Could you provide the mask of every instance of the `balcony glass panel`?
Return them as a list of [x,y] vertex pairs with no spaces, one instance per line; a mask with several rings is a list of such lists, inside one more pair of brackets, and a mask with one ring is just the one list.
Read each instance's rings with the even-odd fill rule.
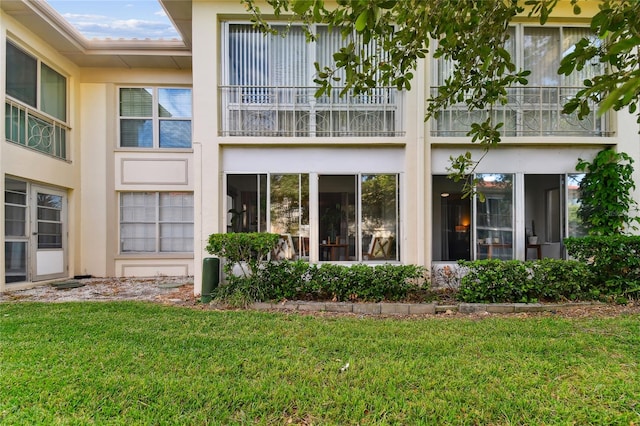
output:
[[383,136],[400,136],[404,133],[402,125],[402,108],[401,95],[393,88],[384,88],[374,89],[375,93],[370,96],[339,96],[340,88],[334,88],[329,95],[318,98],[314,97],[316,87],[258,87],[224,86],[221,91],[223,105],[222,114],[222,136],[275,136],[308,137]]
[[[593,137],[606,136],[610,134],[607,125],[607,115],[597,116],[597,105],[592,104],[591,113],[582,120],[578,120],[576,114],[567,115],[562,113],[563,105],[581,88],[575,87],[527,87],[509,89],[507,104],[495,106],[491,114],[494,122],[503,122],[505,126],[501,130],[503,136],[572,136]],[[471,130],[471,123],[484,121],[490,112],[483,110],[468,111],[465,103],[459,103],[439,112],[432,120],[431,136],[442,137],[464,137]],[[435,95],[438,89],[434,87],[431,92]]]
[[38,114],[37,112],[17,103],[7,101],[5,105],[5,137],[7,141],[30,148],[45,154],[62,159],[67,159],[67,132],[70,130],[63,123],[51,118]]

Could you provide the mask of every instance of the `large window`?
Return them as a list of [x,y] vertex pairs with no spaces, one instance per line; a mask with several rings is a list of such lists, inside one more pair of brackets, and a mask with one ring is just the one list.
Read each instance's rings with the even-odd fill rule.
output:
[[564,258],[566,254],[562,240],[569,236],[584,236],[585,232],[576,212],[580,204],[579,184],[583,174],[543,173],[485,173],[474,175],[478,180],[478,196],[464,197],[462,183],[453,181],[445,175],[433,175],[432,257],[434,261],[451,262],[476,259],[517,259],[526,260],[548,258]]
[[[510,28],[510,37],[506,45],[516,66],[531,71],[527,86],[508,88],[508,102],[504,105],[495,105],[492,111],[467,111],[466,103],[459,103],[439,112],[433,121],[432,132],[434,136],[465,136],[470,129],[471,123],[486,119],[490,113],[494,121],[500,121],[504,123],[502,131],[504,136],[601,136],[608,133],[606,117],[596,116],[597,107],[592,108],[593,113],[582,121],[578,120],[576,114],[566,115],[561,112],[564,104],[582,88],[584,80],[602,72],[602,66],[597,62],[588,67],[574,72],[568,77],[557,73],[561,59],[571,52],[578,41],[584,37],[594,37],[587,27],[531,27],[518,25]],[[443,59],[433,60],[433,70],[432,92],[436,92],[451,75],[454,64]]]
[[[234,136],[396,136],[401,134],[401,102],[396,89],[389,87],[378,87],[365,94],[354,96],[338,96],[343,87],[336,87],[319,98],[314,97],[318,86],[313,81],[316,74],[314,63],[319,63],[321,67],[332,65],[334,52],[350,40],[344,40],[339,30],[331,31],[321,26],[317,27],[317,40],[309,43],[302,29],[296,26],[273,25],[281,34],[265,35],[249,24],[225,23],[223,36],[224,64],[221,91],[222,134]],[[369,49],[381,51],[373,44]]]
[[[310,260],[329,261],[398,261],[400,253],[398,244],[399,220],[399,175],[393,174],[230,174],[226,175],[227,189],[227,232],[273,232],[281,235],[283,244],[277,255],[283,258],[310,258],[311,247],[317,247],[317,257]],[[317,180],[317,190],[312,192],[310,184],[311,179]],[[317,203],[317,211],[311,212],[312,199]]]
[[476,202],[476,223],[477,259],[497,258],[506,260],[513,258],[513,246],[514,242],[513,235],[514,212],[513,207],[513,174],[479,174],[477,191],[484,195],[484,201]]
[[178,252],[182,253],[193,252],[193,220],[194,216],[193,197],[192,193],[172,192],[126,192],[120,194],[120,252],[125,253],[145,253]]
[[190,148],[192,129],[191,123],[192,111],[192,94],[191,89],[185,88],[121,88],[119,92],[120,98],[119,114],[120,118],[120,147],[148,148]]
[[66,124],[67,116],[67,79],[52,68],[10,42],[6,42],[6,88],[5,117],[5,137],[9,141],[61,159],[67,159],[67,136],[69,129]]

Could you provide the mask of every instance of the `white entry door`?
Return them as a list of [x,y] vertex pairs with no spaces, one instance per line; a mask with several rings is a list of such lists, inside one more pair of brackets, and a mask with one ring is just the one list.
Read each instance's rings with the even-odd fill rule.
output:
[[39,281],[49,279],[67,277],[67,257],[66,253],[67,243],[67,197],[64,191],[33,185],[31,193],[31,226],[32,234],[31,239],[32,255],[31,259],[32,281]]

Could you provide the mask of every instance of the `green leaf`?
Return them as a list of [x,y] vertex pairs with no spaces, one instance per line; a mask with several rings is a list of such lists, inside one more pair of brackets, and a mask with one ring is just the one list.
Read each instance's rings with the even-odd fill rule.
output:
[[292,11],[297,14],[299,15],[303,15],[306,11],[310,9],[314,2],[313,0],[292,0]]
[[360,13],[360,14],[356,20],[355,25],[355,30],[359,32],[363,32],[367,25],[369,14],[369,9],[367,9]]
[[623,52],[628,52],[632,50],[640,44],[640,37],[634,35],[633,37],[626,39],[613,43],[609,49],[609,55],[617,55]]
[[598,114],[601,115],[607,111],[612,108],[622,99],[623,104],[627,104],[633,96],[638,96],[634,93],[640,88],[640,78],[636,78],[638,79],[633,79],[620,86],[616,89],[611,92],[602,102],[598,110]]

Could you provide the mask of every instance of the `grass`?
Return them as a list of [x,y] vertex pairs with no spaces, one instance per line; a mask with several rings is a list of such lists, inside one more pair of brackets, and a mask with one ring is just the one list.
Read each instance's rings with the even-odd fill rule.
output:
[[640,424],[640,316],[597,319],[492,317],[481,320],[440,318],[411,320],[345,317],[320,317],[241,311],[202,311],[137,302],[91,303],[0,303],[0,424],[451,424]]

